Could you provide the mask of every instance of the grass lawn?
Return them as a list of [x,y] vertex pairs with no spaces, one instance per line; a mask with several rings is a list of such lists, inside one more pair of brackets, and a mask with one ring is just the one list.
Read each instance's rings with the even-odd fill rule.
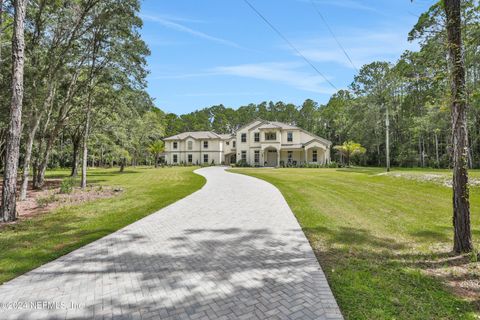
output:
[[[141,168],[129,169],[119,174],[118,169],[93,169],[89,171],[89,182],[98,185],[119,186],[124,189],[122,194],[112,198],[96,200],[78,205],[70,206],[57,209],[50,213],[41,215],[10,225],[6,225],[0,229],[0,283],[4,282],[65,254],[88,243],[107,235],[180,199],[201,188],[205,182],[204,178],[193,173],[194,167],[177,167],[173,168]],[[67,175],[68,171],[50,171],[47,176],[59,178]]]
[[[381,169],[361,168],[347,169],[232,169],[233,172],[246,174],[266,180],[279,188],[302,226],[326,274],[331,287],[345,317],[352,319],[475,319],[479,308],[480,266],[469,255],[457,257],[450,254],[452,246],[452,190],[438,182],[438,176],[448,178],[449,173],[445,170],[399,170],[384,176]],[[480,239],[480,187],[472,187],[471,192],[473,236],[477,247]],[[435,176],[435,181],[423,181],[419,178],[422,174],[428,177]],[[480,171],[472,172],[473,177],[480,178]]]

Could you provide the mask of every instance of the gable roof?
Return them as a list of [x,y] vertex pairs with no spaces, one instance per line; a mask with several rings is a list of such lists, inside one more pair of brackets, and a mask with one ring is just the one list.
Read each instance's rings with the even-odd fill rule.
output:
[[235,136],[231,134],[218,134],[222,140],[229,140]]
[[223,138],[219,135],[213,132],[209,131],[198,131],[194,132],[185,132],[172,136],[162,139],[166,141],[171,140],[184,140],[190,137],[190,138],[197,139],[221,139]]

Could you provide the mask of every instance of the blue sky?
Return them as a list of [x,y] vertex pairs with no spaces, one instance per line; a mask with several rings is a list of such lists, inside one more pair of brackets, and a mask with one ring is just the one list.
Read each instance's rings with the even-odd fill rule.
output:
[[[274,100],[301,104],[307,97],[324,104],[335,90],[251,10],[243,0],[143,0],[141,14],[144,24],[141,32],[151,51],[149,62],[148,92],[155,98],[156,105],[164,111],[182,114],[213,105],[220,104],[235,108],[246,104]],[[420,14],[436,1],[430,0],[361,0],[315,0],[318,8],[357,67],[376,60],[396,61],[405,49],[416,49],[416,45],[407,42],[407,35]],[[347,88],[356,72],[336,43],[309,0],[249,0],[272,24],[338,88]]]

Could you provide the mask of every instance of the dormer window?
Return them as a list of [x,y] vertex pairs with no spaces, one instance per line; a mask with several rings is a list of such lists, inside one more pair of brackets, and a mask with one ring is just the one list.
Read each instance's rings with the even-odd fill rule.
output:
[[266,132],[265,135],[265,140],[268,141],[272,141],[276,140],[276,133],[274,132]]
[[173,149],[177,149],[178,147],[178,142],[173,142]]

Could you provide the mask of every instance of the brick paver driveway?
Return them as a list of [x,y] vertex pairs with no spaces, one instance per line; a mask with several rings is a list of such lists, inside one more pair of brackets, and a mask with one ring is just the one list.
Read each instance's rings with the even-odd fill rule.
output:
[[196,171],[207,178],[207,183],[203,189],[119,231],[101,239],[0,286],[0,319],[244,319],[342,319],[341,315],[324,275],[297,221],[278,190],[266,182],[250,177],[225,172],[223,167],[210,167]]

